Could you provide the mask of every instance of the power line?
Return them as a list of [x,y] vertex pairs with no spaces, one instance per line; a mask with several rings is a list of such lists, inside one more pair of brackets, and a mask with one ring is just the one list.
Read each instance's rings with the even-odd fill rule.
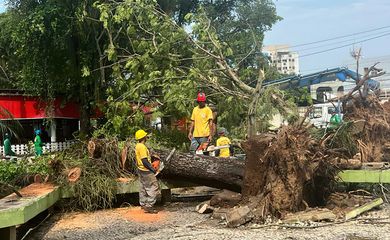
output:
[[384,34],[390,33],[390,31],[383,31],[385,32],[380,32],[378,33],[365,35],[361,36],[356,39],[351,39],[340,41],[335,42],[322,45],[318,46],[311,47],[302,49],[294,49],[294,51],[301,52],[309,50],[321,48],[338,44],[349,42],[353,41],[354,43],[358,40],[360,39],[369,37],[374,36],[378,36]]
[[349,37],[362,34],[365,33],[377,31],[383,29],[390,28],[390,25],[386,26],[385,26],[377,28],[364,31],[350,34],[339,36],[331,38],[320,40],[317,41],[300,44],[294,45],[293,46],[276,48],[275,50],[277,50],[293,48],[304,46],[311,45],[324,42],[330,41],[343,38]]
[[349,44],[347,44],[340,46],[332,48],[331,48],[324,50],[311,53],[307,54],[306,54],[299,56],[300,58],[305,57],[322,53],[327,52],[338,49],[349,46],[359,43],[365,42],[368,41],[382,37],[390,35],[390,33],[386,33],[388,34],[384,34],[374,37],[359,41]]

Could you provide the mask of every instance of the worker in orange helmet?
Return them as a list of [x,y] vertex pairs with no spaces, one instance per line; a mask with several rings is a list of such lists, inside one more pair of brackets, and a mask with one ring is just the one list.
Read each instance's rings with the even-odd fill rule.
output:
[[199,92],[197,98],[198,106],[193,109],[191,117],[191,123],[189,131],[188,137],[191,142],[190,151],[194,153],[200,145],[211,142],[214,134],[213,123],[213,115],[212,111],[206,104],[206,97],[205,93]]
[[139,195],[139,201],[142,209],[147,213],[153,213],[153,214],[158,212],[154,207],[154,205],[161,194],[158,182],[156,176],[158,174],[157,169],[154,168],[152,164],[152,158],[150,154],[148,149],[145,144],[147,139],[147,133],[143,130],[138,130],[135,135],[135,137],[138,142],[135,147],[136,161],[138,172],[140,184]]

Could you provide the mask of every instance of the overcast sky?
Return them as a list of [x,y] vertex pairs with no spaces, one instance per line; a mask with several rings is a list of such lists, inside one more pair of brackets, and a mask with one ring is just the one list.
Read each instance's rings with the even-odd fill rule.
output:
[[[266,33],[264,45],[281,44],[298,45],[338,37],[385,27],[381,29],[352,36],[295,48],[301,56],[300,60],[301,74],[309,73],[322,70],[333,67],[346,66],[353,68],[354,61],[350,55],[350,51],[354,48],[362,47],[362,61],[363,65],[369,65],[378,60],[384,63],[381,65],[390,73],[390,0],[328,0],[324,1],[312,0],[277,0],[276,4],[278,15],[284,19],[277,23],[272,30]],[[309,56],[302,56],[348,44],[352,45],[335,50]],[[386,34],[388,35],[360,43],[356,42]]]
[[[302,44],[368,31],[365,33],[323,42],[316,44],[303,46],[294,48],[301,56],[300,61],[301,73],[304,74],[319,71],[329,68],[346,66],[354,69],[354,61],[350,55],[350,51],[354,48],[362,47],[362,61],[363,65],[369,65],[377,61],[382,61],[382,67],[390,73],[390,0],[328,0],[324,1],[318,0],[276,0],[277,13],[284,19],[274,26],[272,30],[266,33],[264,45],[281,44],[288,44],[292,46]],[[342,45],[354,44],[335,50],[309,56],[304,55],[342,46]],[[4,0],[0,0],[0,12],[4,11]],[[366,41],[367,39],[376,37],[388,34],[389,35]],[[382,27],[387,27],[375,31],[369,31]],[[360,41],[365,41],[361,43],[356,43]]]

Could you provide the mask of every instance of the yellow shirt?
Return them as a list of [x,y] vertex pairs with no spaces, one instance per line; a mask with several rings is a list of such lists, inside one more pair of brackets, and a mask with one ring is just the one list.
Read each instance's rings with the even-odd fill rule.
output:
[[[222,136],[217,140],[216,145],[219,146],[230,145],[231,143],[230,139],[224,136]],[[230,149],[228,148],[222,148],[224,149],[220,149],[220,153],[219,157],[225,158],[230,157]]]
[[210,108],[206,106],[203,108],[199,108],[198,106],[194,108],[191,116],[191,120],[194,121],[194,128],[193,137],[206,137],[210,136],[210,131],[209,120],[213,120],[213,116],[212,112]]
[[146,144],[141,143],[137,143],[135,148],[136,158],[137,166],[139,170],[144,171],[150,171],[143,165],[142,160],[143,158],[147,158],[150,163],[151,161],[151,160],[150,156],[149,151],[145,145]]

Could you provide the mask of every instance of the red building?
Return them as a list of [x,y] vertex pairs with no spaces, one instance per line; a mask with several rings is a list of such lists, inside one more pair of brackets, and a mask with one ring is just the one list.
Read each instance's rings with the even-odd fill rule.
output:
[[57,98],[51,103],[46,102],[41,100],[39,97],[29,96],[14,90],[0,90],[0,117],[0,121],[12,123],[12,121],[17,120],[20,124],[22,129],[15,129],[19,134],[20,143],[25,143],[32,140],[34,137],[34,129],[42,129],[42,137],[45,142],[62,142],[73,138],[73,133],[79,129],[79,119],[80,115],[79,110],[79,106],[75,103],[62,101],[62,99]]

